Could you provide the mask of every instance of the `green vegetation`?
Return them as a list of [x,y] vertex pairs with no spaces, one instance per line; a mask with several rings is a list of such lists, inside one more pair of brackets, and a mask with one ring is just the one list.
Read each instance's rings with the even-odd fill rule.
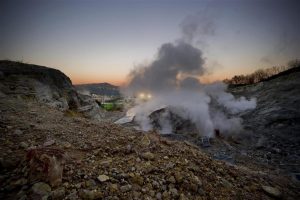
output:
[[107,103],[103,103],[102,102],[101,107],[107,111],[114,111],[121,110],[123,109],[123,105],[122,103],[114,102],[105,102]]

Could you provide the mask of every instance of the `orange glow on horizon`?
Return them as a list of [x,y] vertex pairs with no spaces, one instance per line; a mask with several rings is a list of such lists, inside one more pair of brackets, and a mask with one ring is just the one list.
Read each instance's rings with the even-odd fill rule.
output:
[[[85,84],[102,83],[106,82],[112,84],[116,86],[123,86],[127,84],[128,82],[128,80],[119,78],[120,79],[114,78],[86,78],[70,77],[73,85]],[[227,78],[231,78],[231,76],[227,76],[222,74],[220,75],[213,74],[209,75],[206,75],[199,78],[201,82],[202,83],[207,84],[218,81],[222,81]]]
[[[109,75],[101,73],[97,73],[93,74],[86,71],[80,74],[77,72],[72,71],[68,76],[71,78],[73,85],[83,84],[102,83],[106,82],[117,86],[124,86],[129,83],[127,82],[129,81],[127,75],[123,75],[126,73],[117,73],[113,75]],[[208,73],[200,77],[199,78],[200,82],[204,84],[207,84],[212,83],[218,81],[222,81],[227,78],[229,79],[236,75],[243,74],[247,74],[245,73],[239,73],[239,70],[235,68],[228,70],[218,69],[220,70],[214,70],[214,72],[210,73]]]
[[120,86],[124,84],[124,81],[119,80],[115,80],[93,79],[79,79],[81,80],[75,79],[70,79],[72,80],[72,84],[75,85],[86,84],[101,83],[105,83],[103,82],[109,83],[116,86]]
[[85,71],[80,72],[78,71],[69,71],[69,73],[67,73],[71,80],[73,85],[84,84],[102,83],[106,82],[116,86],[120,86],[124,84],[126,76],[124,73],[114,73],[102,72],[87,70]]
[[222,81],[227,78],[226,76],[222,75],[207,75],[200,77],[200,82],[205,84],[214,83],[212,82]]
[[110,78],[80,78],[70,77],[71,80],[73,85],[85,84],[102,83],[106,82],[112,84],[116,86],[120,86],[124,85],[124,82],[126,81],[114,78],[108,79]]

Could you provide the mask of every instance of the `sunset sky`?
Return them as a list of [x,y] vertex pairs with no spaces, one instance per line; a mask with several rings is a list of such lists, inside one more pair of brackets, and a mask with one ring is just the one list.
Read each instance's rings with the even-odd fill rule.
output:
[[227,78],[237,74],[249,73],[259,68],[285,64],[291,59],[300,58],[300,1],[274,0],[243,0],[237,1],[221,0],[217,1],[169,0],[109,0],[105,1],[99,0],[55,0],[21,1],[9,0],[0,2],[0,59],[11,59],[56,68],[68,75],[75,84],[84,83],[108,82],[119,85],[125,82],[127,76],[131,69],[142,64],[149,63],[155,58],[158,49],[163,43],[176,41],[182,37],[181,26],[182,22],[190,16],[196,15],[199,19],[200,29],[203,28],[195,38],[193,45],[202,50],[203,54],[206,59],[206,66],[210,72],[204,79],[208,81]]

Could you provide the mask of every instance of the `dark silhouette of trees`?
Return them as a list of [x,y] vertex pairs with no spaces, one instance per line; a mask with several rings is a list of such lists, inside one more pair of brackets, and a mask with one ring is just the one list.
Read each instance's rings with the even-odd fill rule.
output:
[[243,75],[236,75],[230,79],[225,79],[224,82],[228,84],[234,85],[238,85],[251,84],[259,82],[267,79],[280,73],[290,69],[300,67],[300,59],[296,59],[288,62],[286,66],[274,66],[270,68],[264,69],[259,69],[252,73],[253,74]]
[[289,61],[287,65],[288,69],[295,68],[300,66],[300,59],[297,59]]

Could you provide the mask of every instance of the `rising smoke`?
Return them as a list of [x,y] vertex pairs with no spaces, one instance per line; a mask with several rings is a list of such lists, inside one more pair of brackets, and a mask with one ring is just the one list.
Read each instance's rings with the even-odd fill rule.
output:
[[[206,73],[205,62],[202,51],[191,44],[191,42],[197,33],[213,33],[213,24],[205,21],[205,18],[199,21],[202,22],[198,24],[194,17],[185,19],[181,25],[183,34],[183,37],[176,42],[163,44],[160,48],[156,59],[150,64],[131,71],[128,84],[124,89],[125,95],[133,96],[143,92],[149,93],[153,97],[146,101],[137,100],[137,105],[129,111],[135,114],[135,119],[140,125],[143,130],[147,131],[153,128],[149,116],[153,111],[166,107],[179,116],[184,119],[190,120],[196,127],[200,135],[205,136],[213,137],[216,129],[225,134],[235,133],[242,130],[242,120],[234,115],[248,109],[252,109],[256,107],[256,100],[252,99],[248,100],[244,97],[236,98],[231,94],[227,92],[227,86],[223,82],[218,82],[211,84],[204,84],[198,79]],[[172,133],[172,123],[169,114],[162,114],[160,121],[161,133]],[[204,24],[206,30],[200,30]]]
[[[186,16],[182,22],[180,24],[182,35],[181,40],[182,40],[188,43],[196,42],[197,43],[205,44],[205,41],[202,41],[207,37],[215,35],[216,29],[215,23],[214,19],[217,17],[213,14],[208,12],[208,9],[205,9],[195,14],[190,15]],[[198,40],[196,41],[193,40]]]

